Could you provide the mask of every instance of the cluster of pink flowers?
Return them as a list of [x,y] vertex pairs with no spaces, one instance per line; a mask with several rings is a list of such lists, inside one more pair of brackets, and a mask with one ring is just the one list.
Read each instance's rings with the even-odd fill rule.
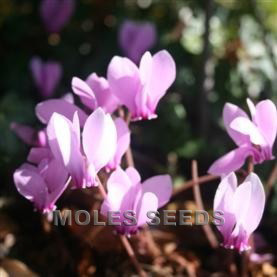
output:
[[220,210],[224,213],[225,225],[217,227],[223,236],[224,239],[223,244],[226,248],[236,249],[241,252],[250,248],[249,243],[250,236],[258,226],[261,220],[265,205],[265,193],[264,188],[259,178],[256,174],[251,172],[241,185],[238,186],[237,178],[234,171],[238,170],[244,165],[247,158],[251,158],[250,162],[254,164],[260,164],[266,160],[270,160],[274,158],[272,152],[277,133],[277,112],[276,107],[272,101],[268,100],[261,101],[255,106],[251,100],[247,98],[247,103],[249,108],[252,120],[250,120],[247,114],[237,106],[229,103],[226,104],[223,111],[223,119],[227,132],[237,145],[238,147],[225,155],[213,163],[209,170],[211,174],[222,176],[222,180],[217,190],[214,201],[214,210]]
[[[121,161],[130,146],[131,134],[128,124],[123,117],[118,116],[123,107],[128,110],[131,121],[146,120],[156,118],[157,105],[175,80],[176,68],[174,60],[166,50],[159,51],[152,56],[148,50],[153,46],[156,40],[155,26],[149,22],[141,23],[126,20],[122,26],[119,35],[119,43],[126,57],[114,56],[108,65],[106,78],[93,73],[84,80],[74,76],[71,84],[73,92],[83,105],[81,108],[77,106],[71,93],[59,99],[49,99],[36,105],[36,115],[44,126],[38,131],[30,127],[16,123],[11,124],[12,130],[26,143],[32,147],[25,163],[14,172],[14,182],[19,193],[32,202],[36,210],[47,214],[56,209],[56,202],[66,189],[82,189],[99,185],[98,172],[105,171],[108,176],[107,185],[107,194],[101,206],[101,213],[106,216],[110,210],[120,212],[118,222],[124,222],[123,213],[130,210],[135,212],[137,222],[135,226],[119,225],[116,230],[122,234],[134,234],[147,220],[147,212],[154,211],[163,206],[169,201],[172,191],[172,181],[169,175],[159,175],[142,182],[140,175],[134,167],[121,168]],[[236,248],[239,252],[249,249],[249,238],[260,223],[265,205],[265,192],[259,177],[252,171],[239,186],[235,172],[244,166],[246,159],[250,157],[254,165],[273,159],[273,147],[277,132],[277,110],[273,102],[268,99],[260,102],[255,106],[249,98],[247,102],[251,116],[251,120],[245,112],[235,105],[228,103],[224,106],[223,119],[227,132],[238,147],[215,161],[209,169],[209,173],[223,177],[214,198],[214,211],[223,211],[225,223],[217,227],[223,236],[223,245],[227,248]],[[59,33],[68,22],[74,12],[75,0],[42,0],[40,7],[40,15],[47,33]],[[30,67],[35,85],[43,98],[51,98],[62,76],[62,68],[60,63],[53,61],[43,62],[40,58],[36,57],[31,60]]]
[[168,202],[172,191],[172,181],[168,175],[160,175],[151,178],[142,183],[140,176],[135,168],[129,167],[124,171],[121,167],[121,160],[130,145],[130,129],[124,119],[116,116],[119,114],[118,109],[127,108],[133,120],[150,119],[156,117],[156,108],[159,101],[174,81],[176,72],[174,60],[168,52],[164,50],[157,53],[152,57],[148,51],[142,57],[139,68],[130,59],[117,56],[113,58],[108,66],[107,79],[93,73],[84,81],[76,77],[72,78],[72,90],[80,99],[84,109],[75,106],[73,97],[65,97],[58,99],[48,99],[36,105],[36,114],[39,120],[45,125],[41,130],[37,131],[29,127],[17,124],[13,124],[12,128],[25,142],[32,146],[26,162],[14,172],[14,181],[18,192],[33,203],[35,208],[43,213],[51,212],[56,208],[55,204],[58,199],[67,188],[80,189],[99,185],[98,173],[103,169],[109,176],[107,183],[107,196],[101,207],[103,216],[114,209],[118,211],[135,210],[137,218],[137,225],[130,227],[121,227],[117,230],[122,233],[135,233],[138,227],[146,223],[148,211],[154,211]]

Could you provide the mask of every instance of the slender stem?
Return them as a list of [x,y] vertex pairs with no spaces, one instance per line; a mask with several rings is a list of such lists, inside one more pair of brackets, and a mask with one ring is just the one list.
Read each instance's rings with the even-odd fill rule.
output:
[[[121,235],[120,234],[120,239],[130,259],[137,271],[140,277],[144,277],[148,276],[146,274],[139,263],[136,257],[135,253],[132,248],[132,247],[126,237],[127,236]],[[99,192],[100,192],[104,199],[107,197],[107,194],[98,176],[97,175],[97,180]]]
[[132,247],[125,235],[119,235],[120,239],[122,243],[122,244],[126,250],[127,253],[129,257],[136,269],[140,277],[145,277],[147,276],[144,270],[143,270],[136,257]]
[[175,199],[178,195],[182,193],[186,190],[196,185],[197,184],[202,184],[215,180],[220,179],[220,176],[209,175],[205,175],[198,178],[197,182],[196,182],[192,179],[186,182],[185,183],[182,187],[175,189],[172,195],[171,200]]
[[[204,210],[204,207],[201,195],[200,188],[198,182],[198,168],[197,161],[193,160],[192,163],[192,177],[194,181],[195,185],[193,187],[193,191],[197,209],[202,210]],[[212,248],[217,248],[219,244],[215,235],[214,234],[212,229],[210,225],[202,225],[203,229]]]

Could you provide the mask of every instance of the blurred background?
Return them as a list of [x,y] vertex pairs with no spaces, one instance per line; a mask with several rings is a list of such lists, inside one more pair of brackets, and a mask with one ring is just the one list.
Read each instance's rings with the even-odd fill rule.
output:
[[[182,186],[185,180],[191,179],[190,166],[192,158],[199,162],[199,174],[204,175],[213,161],[233,148],[234,144],[225,131],[222,120],[222,109],[226,102],[235,103],[247,111],[246,98],[250,97],[254,102],[267,98],[277,102],[277,0],[248,0],[244,1],[228,0],[185,1],[163,0],[80,0],[75,2],[64,17],[64,23],[56,30],[44,19],[39,0],[0,0],[0,171],[1,177],[0,196],[0,254],[1,260],[7,256],[25,264],[32,270],[42,276],[57,276],[62,273],[68,276],[90,276],[96,273],[112,276],[112,271],[129,275],[124,254],[114,258],[114,249],[103,250],[99,245],[93,245],[94,252],[79,238],[64,228],[48,234],[38,214],[33,212],[31,204],[17,193],[12,180],[13,171],[25,161],[29,148],[10,129],[11,122],[15,122],[40,128],[40,124],[35,115],[34,106],[44,98],[33,79],[30,63],[33,57],[39,57],[43,61],[54,61],[60,64],[61,72],[51,97],[60,97],[71,91],[71,80],[74,75],[84,79],[93,72],[105,77],[108,63],[114,55],[127,55],[119,40],[120,29],[127,20],[154,24],[156,35],[148,49],[153,53],[166,48],[173,57],[177,66],[177,79],[158,106],[158,119],[132,123],[132,147],[136,164],[144,179],[155,174],[168,173],[174,177],[176,187]],[[218,258],[204,259],[211,251],[202,233],[203,239],[193,238],[200,230],[190,233],[178,227],[173,240],[177,245],[178,251],[185,251],[189,261],[203,269],[203,277],[219,271]],[[267,244],[270,253],[276,254],[277,212],[277,192],[271,192],[263,222],[259,230]],[[203,185],[202,192],[207,210],[212,207],[212,201],[218,181]],[[256,167],[256,172],[266,182],[276,161],[269,161]],[[189,191],[180,196],[174,205],[186,205],[192,197]],[[60,199],[61,207],[70,205],[70,195]],[[172,272],[164,275],[177,274],[173,265]],[[191,241],[186,241],[186,233]],[[20,265],[12,264],[12,269]],[[11,243],[8,248],[4,243]]]

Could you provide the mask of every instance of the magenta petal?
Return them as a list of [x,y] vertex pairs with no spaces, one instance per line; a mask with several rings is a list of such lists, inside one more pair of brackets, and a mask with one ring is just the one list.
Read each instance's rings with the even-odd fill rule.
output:
[[47,31],[51,33],[56,33],[61,31],[61,30],[68,22],[73,13],[75,6],[75,1],[73,0],[43,0],[41,1],[40,10],[40,15]]
[[81,126],[83,126],[87,118],[87,115],[79,108],[73,104],[70,103],[62,99],[50,99],[52,100],[47,100],[37,104],[36,109],[36,114],[38,118],[42,123],[47,124],[49,121],[54,112],[58,113],[64,116],[70,120],[71,122],[73,119],[74,113],[78,111],[78,115],[80,122]]
[[14,177],[14,181],[17,189],[19,193],[27,199],[34,203],[35,207],[40,210],[44,208],[46,202],[47,192],[47,186],[45,182],[41,176],[36,168],[36,167],[27,164],[23,164],[20,168],[16,170],[13,177]]
[[144,22],[140,23],[128,20],[123,23],[120,29],[119,38],[119,43],[123,50],[126,55],[132,60],[136,63],[138,63],[143,53],[151,48],[154,44],[156,40],[156,30],[154,24],[148,22]]
[[247,145],[243,146],[231,151],[220,158],[214,162],[211,166],[208,171],[210,174],[217,175],[222,175],[227,174],[233,171],[235,171],[242,167],[247,157],[252,154],[252,148]]
[[36,130],[29,126],[13,122],[10,126],[11,130],[24,142],[29,145],[35,145],[37,141],[36,137],[37,135],[37,134]]
[[38,164],[44,159],[49,159],[53,156],[52,155],[49,148],[43,147],[32,147],[27,158],[27,161],[31,163]]
[[42,97],[47,98],[53,96],[53,95],[62,75],[62,68],[60,63],[53,61],[49,61],[44,63],[40,58],[35,57],[31,59],[30,66],[34,81],[38,89],[42,96]]

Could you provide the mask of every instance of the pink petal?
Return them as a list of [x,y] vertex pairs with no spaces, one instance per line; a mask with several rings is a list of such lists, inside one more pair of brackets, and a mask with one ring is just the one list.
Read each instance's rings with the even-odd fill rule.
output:
[[130,131],[127,124],[125,122],[122,118],[116,118],[114,121],[117,133],[117,146],[115,154],[112,158],[107,166],[110,169],[114,169],[118,166],[120,165],[122,157],[126,152],[130,144]]
[[105,113],[101,108],[97,108],[88,118],[84,126],[82,137],[83,147],[85,153],[90,164],[94,165],[95,170],[96,174],[100,169],[106,165],[113,156],[115,152],[116,148],[117,138],[116,129],[113,121],[110,115]]
[[27,158],[27,161],[31,163],[38,164],[44,159],[50,159],[52,156],[49,148],[43,147],[32,147]]
[[215,211],[220,211],[224,213],[224,217],[225,221],[223,226],[217,226],[217,227],[223,235],[225,239],[226,240],[230,235],[232,231],[235,224],[235,217],[233,211],[233,199],[237,186],[237,180],[236,175],[232,172],[223,178],[218,187],[215,196],[214,200],[213,209]]
[[230,127],[230,128],[244,135],[246,135],[250,137],[250,141],[254,144],[264,146],[262,145],[266,145],[266,142],[263,136],[257,126],[251,121],[247,118],[243,117],[237,117],[231,122]]
[[141,85],[140,80],[138,68],[136,66],[131,60],[117,56],[115,56],[111,61],[108,67],[107,77],[110,85],[111,92],[118,98],[120,102],[124,105],[134,114],[136,114],[136,109],[135,98],[137,94],[141,89]]
[[107,182],[107,197],[104,201],[101,207],[101,214],[106,215],[108,211],[121,211],[121,209],[122,203],[126,195],[133,185],[130,180],[127,174],[119,167],[110,175],[110,176]]
[[228,133],[235,143],[239,146],[245,143],[247,143],[249,142],[249,138],[248,136],[234,130],[230,127],[231,122],[236,118],[239,117],[243,117],[248,118],[247,114],[237,106],[230,103],[226,103],[223,110],[223,118],[225,127]]
[[14,182],[19,193],[27,199],[33,202],[37,209],[43,209],[44,206],[46,202],[47,190],[47,186],[43,179],[39,174],[39,173],[35,167],[27,164],[23,164],[20,168],[16,170],[13,176],[14,180]]
[[150,192],[154,194],[157,197],[158,201],[158,207],[164,206],[169,200],[171,196],[173,187],[171,177],[168,175],[157,175],[159,176],[155,176],[148,179],[142,183],[142,193],[146,193]]
[[105,112],[109,113],[113,113],[117,108],[119,104],[118,100],[112,93],[110,89],[109,84],[106,79],[102,77],[98,77],[97,73],[92,73],[87,79],[86,81],[93,91],[96,97],[97,101],[98,107],[102,107]]
[[52,100],[47,100],[40,103],[36,106],[36,114],[38,118],[42,123],[47,124],[49,121],[51,117],[54,112],[58,113],[64,116],[70,120],[71,122],[73,119],[74,114],[77,110],[81,126],[83,126],[87,118],[87,115],[79,108],[73,104],[70,103],[62,99],[50,99]]
[[227,174],[233,171],[235,171],[242,167],[247,157],[252,154],[252,152],[251,148],[247,144],[246,146],[242,146],[236,149],[231,151],[220,158],[214,162],[211,166],[208,171],[211,174],[216,175],[220,175]]
[[136,207],[137,221],[137,225],[140,226],[151,220],[147,217],[147,212],[153,211],[157,211],[159,203],[159,201],[158,196],[151,192],[144,192],[139,202]]
[[159,101],[165,94],[168,89],[174,81],[176,77],[176,66],[174,61],[172,57],[166,50],[158,51],[152,58],[148,52],[144,54],[141,60],[140,67],[140,75],[143,83],[146,87],[145,89],[147,92],[149,104],[149,108],[153,111],[155,110],[157,105]]
[[257,125],[260,131],[263,135],[266,141],[269,145],[271,147],[273,147],[274,142],[276,138],[277,132],[277,112],[275,104],[270,100],[265,100],[260,102],[259,102],[256,107],[256,113],[254,119],[254,121]]
[[234,207],[234,211],[236,218],[237,224],[242,226],[245,231],[249,235],[257,228],[261,220],[263,213],[265,205],[265,195],[264,188],[258,176],[254,173],[250,173],[246,179],[237,189],[234,196],[234,201],[233,203]]
[[128,167],[125,171],[126,173],[130,179],[133,185],[136,185],[140,183],[141,181],[141,177],[138,171],[133,167]]
[[73,77],[72,82],[72,89],[75,94],[79,96],[82,103],[92,110],[93,110],[98,106],[96,98],[93,91],[92,90],[88,84],[82,80],[76,77]]
[[77,187],[81,187],[83,182],[83,173],[84,161],[82,155],[80,151],[79,142],[80,139],[77,136],[76,131],[72,123],[66,118],[60,114],[54,113],[51,118],[47,127],[47,133],[50,147],[52,152],[56,159],[62,163],[66,167],[74,182]]

